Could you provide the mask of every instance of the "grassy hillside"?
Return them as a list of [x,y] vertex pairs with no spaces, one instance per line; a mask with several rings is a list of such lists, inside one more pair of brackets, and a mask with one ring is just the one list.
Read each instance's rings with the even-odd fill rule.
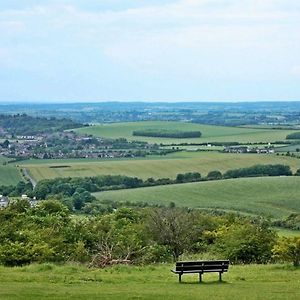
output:
[[[123,137],[129,140],[136,140],[147,141],[151,143],[184,143],[186,142],[191,143],[214,142],[272,142],[280,140],[285,140],[287,134],[294,132],[290,130],[281,130],[263,129],[247,128],[229,127],[219,126],[203,125],[180,122],[170,122],[154,121],[152,122],[138,122],[118,123],[98,125],[76,129],[75,131],[79,133],[85,133],[108,138],[116,138]],[[148,129],[167,130],[196,131],[201,131],[203,137],[199,138],[194,138],[180,139],[133,136],[132,133],[136,130],[150,130]]]
[[3,164],[9,160],[5,158],[0,156],[0,185],[14,185],[23,180],[19,170],[17,169],[15,165],[11,164],[5,164],[5,165]]
[[49,264],[35,265],[17,268],[8,268],[0,267],[0,299],[5,300],[21,299],[26,300],[54,299],[58,300],[73,299],[152,299],[199,299],[201,294],[201,299],[246,299],[256,299],[267,300],[271,299],[292,300],[300,299],[300,269],[282,265],[264,265],[230,266],[229,272],[223,275],[224,282],[219,284],[217,274],[205,274],[202,285],[197,282],[198,278],[196,274],[183,276],[183,283],[179,285],[177,277],[169,271],[173,265],[165,265],[138,267],[128,266],[118,266],[106,269],[90,269],[80,266],[56,266]]
[[[145,179],[150,177],[159,178],[167,177],[174,178],[179,173],[198,171],[205,176],[209,171],[216,170],[224,171],[237,168],[251,166],[257,164],[285,164],[290,166],[294,171],[300,167],[300,160],[298,159],[284,156],[248,154],[232,154],[213,152],[181,152],[162,157],[151,157],[140,159],[106,160],[91,161],[85,160],[68,160],[28,161],[23,162],[23,166],[27,169],[33,178],[38,181],[42,179],[60,177],[71,177],[94,176],[103,174],[136,176]],[[60,168],[53,168],[53,166],[63,166]]]
[[163,204],[167,205],[172,202],[179,206],[198,208],[215,208],[259,215],[275,217],[281,217],[286,216],[294,212],[300,212],[299,188],[300,184],[300,177],[266,177],[262,178],[247,178],[182,184],[141,188],[135,189],[101,192],[93,194],[98,198],[102,200],[107,199],[116,201],[145,202],[152,204]]

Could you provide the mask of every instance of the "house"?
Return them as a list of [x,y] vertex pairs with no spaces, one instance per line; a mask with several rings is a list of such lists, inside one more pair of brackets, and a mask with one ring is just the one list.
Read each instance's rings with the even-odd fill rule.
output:
[[9,201],[8,197],[1,195],[0,196],[0,208],[4,208],[8,206],[9,202]]
[[224,150],[225,152],[232,153],[248,153],[250,151],[249,147],[245,146],[228,146],[230,147],[226,147]]

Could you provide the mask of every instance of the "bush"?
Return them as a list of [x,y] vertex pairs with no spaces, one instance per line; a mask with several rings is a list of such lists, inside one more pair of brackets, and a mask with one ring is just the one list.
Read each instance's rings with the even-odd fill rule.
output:
[[299,266],[300,262],[300,236],[298,237],[287,238],[285,237],[280,239],[274,247],[272,251],[273,253],[273,257],[281,261],[293,262],[294,267],[295,266]]
[[215,250],[234,263],[266,263],[270,261],[272,257],[272,249],[276,240],[276,233],[267,228],[261,227],[263,226],[247,223],[249,224],[234,224],[227,227],[225,226],[220,228],[216,233],[216,244],[213,246]]
[[214,171],[212,171],[208,173],[207,178],[209,180],[217,180],[222,179],[222,173],[220,171],[216,170]]

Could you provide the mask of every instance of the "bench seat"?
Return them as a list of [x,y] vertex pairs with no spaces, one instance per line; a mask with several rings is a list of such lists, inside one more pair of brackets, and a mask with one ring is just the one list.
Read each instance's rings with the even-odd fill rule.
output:
[[214,272],[219,273],[219,281],[222,281],[222,274],[228,271],[229,265],[229,260],[207,261],[202,260],[200,261],[182,261],[176,262],[175,270],[171,270],[173,273],[179,275],[179,282],[181,282],[181,278],[183,274],[187,274],[198,273],[199,275],[199,281],[202,282],[202,275],[205,273],[210,273]]

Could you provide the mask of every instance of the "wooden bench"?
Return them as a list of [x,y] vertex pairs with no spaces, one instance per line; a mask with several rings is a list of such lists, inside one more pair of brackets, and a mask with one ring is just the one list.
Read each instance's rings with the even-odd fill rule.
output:
[[170,270],[174,273],[179,275],[179,282],[181,282],[181,278],[183,274],[199,273],[199,282],[202,282],[202,274],[206,273],[217,272],[219,273],[219,281],[222,281],[222,273],[227,272],[229,267],[229,260],[224,260],[206,261],[202,260],[204,261],[184,261],[176,262],[176,266],[174,270]]

